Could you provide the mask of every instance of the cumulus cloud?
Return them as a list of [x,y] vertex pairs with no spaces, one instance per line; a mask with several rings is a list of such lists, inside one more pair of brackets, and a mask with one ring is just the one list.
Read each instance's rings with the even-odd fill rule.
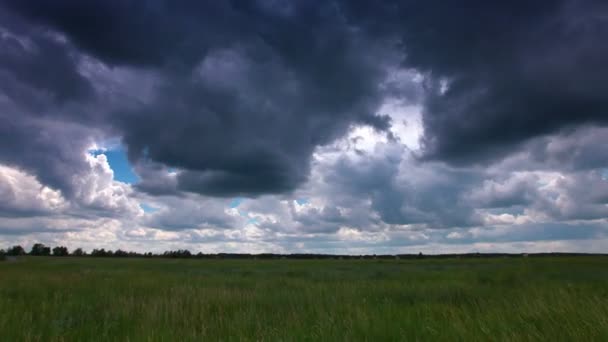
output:
[[[0,209],[1,224],[0,229],[5,228],[9,229],[24,225],[22,234],[33,230],[39,231],[52,230],[58,225],[62,226],[61,222],[67,222],[81,220],[80,222],[93,221],[104,218],[117,219],[133,219],[142,215],[143,211],[130,186],[114,180],[112,171],[104,155],[81,154],[82,161],[88,165],[88,169],[81,173],[72,175],[70,187],[74,190],[72,197],[66,198],[60,190],[56,190],[41,183],[37,177],[22,170],[4,165],[0,165],[0,194],[3,199]],[[77,225],[64,229],[78,229],[82,228]],[[19,233],[19,229],[12,232]],[[31,221],[36,223],[30,226]]]
[[141,214],[142,210],[139,205],[132,196],[132,191],[131,187],[124,183],[118,182],[114,180],[114,174],[104,154],[100,154],[96,156],[89,154],[83,155],[91,169],[85,174],[76,176],[72,178],[76,190],[74,204],[79,206],[79,210],[94,211],[99,215],[124,216],[134,216]]
[[2,199],[0,206],[0,215],[12,217],[15,216],[28,216],[47,215],[64,209],[67,204],[60,192],[43,185],[34,177],[16,169],[0,165],[0,196]]

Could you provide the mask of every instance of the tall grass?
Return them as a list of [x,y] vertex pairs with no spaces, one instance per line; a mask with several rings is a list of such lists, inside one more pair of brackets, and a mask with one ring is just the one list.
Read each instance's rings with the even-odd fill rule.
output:
[[233,341],[329,341],[395,341],[399,340],[524,341],[547,340],[608,341],[608,257],[431,260],[239,260],[104,259],[86,258],[40,258],[30,257],[20,262],[0,264],[0,341],[70,340],[79,341],[109,340],[152,341],[216,340]]

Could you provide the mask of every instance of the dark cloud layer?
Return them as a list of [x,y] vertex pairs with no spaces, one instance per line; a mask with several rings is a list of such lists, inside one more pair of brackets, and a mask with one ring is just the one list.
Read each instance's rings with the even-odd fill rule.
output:
[[[584,1],[561,1],[548,6],[545,2],[528,2],[520,6],[508,1],[509,9],[486,2],[477,4],[477,11],[436,19],[437,41],[408,43],[416,38],[405,41],[413,64],[418,65],[448,80],[448,90],[443,94],[435,92],[429,96],[425,121],[427,154],[431,157],[457,162],[462,162],[501,155],[510,147],[530,138],[580,124],[608,122],[608,87],[604,81],[608,75],[604,62],[608,57],[608,49],[603,43],[608,37],[608,6]],[[442,58],[455,58],[451,63],[442,63]],[[420,50],[434,51],[426,54]],[[458,46],[450,48],[456,41]]]
[[427,158],[444,160],[458,164],[475,163],[503,156],[527,139],[583,124],[605,124],[608,120],[608,86],[604,80],[608,77],[605,61],[608,57],[608,48],[605,42],[608,37],[608,4],[604,1],[553,0],[549,1],[515,1],[499,2],[470,0],[456,2],[434,1],[408,1],[386,2],[381,7],[371,3],[360,8],[360,2],[353,2],[352,11],[365,18],[368,26],[379,34],[389,34],[399,37],[407,54],[405,64],[426,74],[428,91],[424,116],[425,137],[423,141]]
[[112,108],[92,119],[121,136],[134,163],[150,161],[185,170],[178,175],[177,188],[182,190],[219,196],[242,194],[251,195],[288,192],[306,180],[309,170],[309,159],[316,146],[326,144],[343,134],[352,124],[367,124],[379,129],[388,128],[389,120],[375,113],[381,102],[380,84],[385,77],[391,53],[383,43],[356,29],[333,4],[300,2],[289,3],[289,8],[264,2],[177,3],[170,1],[141,2],[107,1],[88,2],[68,1],[50,2],[8,1],[9,8],[32,22],[62,33],[79,49],[111,66],[150,69],[158,75],[157,94],[150,102],[126,109]]
[[[308,179],[312,151],[341,137],[351,126],[363,124],[386,131],[391,124],[389,118],[376,114],[385,97],[401,93],[411,100],[411,90],[382,86],[390,72],[398,68],[416,69],[425,79],[423,157],[465,166],[504,157],[534,138],[585,124],[606,124],[608,107],[607,68],[608,7],[601,1],[552,0],[539,2],[515,1],[500,3],[476,0],[448,3],[441,1],[324,2],[308,1],[230,1],[208,2],[144,1],[48,1],[6,0],[1,2],[0,95],[3,124],[0,162],[15,165],[37,175],[42,182],[71,195],[71,177],[83,168],[80,155],[92,141],[91,131],[99,137],[120,137],[142,179],[139,189],[157,194],[192,192],[215,196],[254,195],[291,192]],[[436,197],[432,188],[427,197],[380,196],[373,202],[388,222],[414,222],[427,220],[420,208],[434,208],[454,199]],[[344,164],[345,182],[358,182],[359,174]],[[127,83],[109,82],[100,69],[118,79],[129,73],[133,79]],[[394,188],[394,184],[370,184],[362,192],[370,192]],[[454,207],[454,218],[465,225],[471,215]],[[169,167],[181,170],[173,178],[163,172]],[[461,176],[456,173],[448,179],[457,187]],[[151,90],[145,99],[136,94],[143,88]],[[408,213],[412,200],[416,210]],[[43,132],[31,140],[32,132]]]

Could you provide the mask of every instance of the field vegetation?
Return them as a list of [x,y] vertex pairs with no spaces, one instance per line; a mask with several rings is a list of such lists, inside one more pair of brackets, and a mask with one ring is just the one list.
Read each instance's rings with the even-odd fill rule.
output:
[[0,335],[2,341],[217,341],[402,341],[428,340],[435,341],[608,341],[608,258],[600,256],[384,260],[234,260],[21,256],[17,260],[0,262]]

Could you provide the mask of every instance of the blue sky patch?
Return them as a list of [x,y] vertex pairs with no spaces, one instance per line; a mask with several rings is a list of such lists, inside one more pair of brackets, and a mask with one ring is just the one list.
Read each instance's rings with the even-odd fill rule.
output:
[[158,211],[159,209],[155,207],[148,205],[150,204],[144,203],[140,203],[140,207],[143,209],[145,213],[152,213]]
[[249,218],[246,222],[246,224],[258,224],[259,222],[257,218],[256,217],[253,217]]
[[118,181],[131,184],[136,183],[139,179],[134,172],[132,167],[127,157],[125,149],[119,147],[114,149],[105,150],[95,150],[90,152],[95,156],[102,154],[105,155],[111,168],[114,172],[114,179]]
[[132,167],[128,160],[126,153],[123,149],[119,149],[115,150],[109,150],[104,153],[108,160],[110,166],[114,172],[114,179],[123,182],[131,184],[137,182],[139,179],[133,171]]
[[233,200],[229,203],[229,207],[231,208],[235,208],[239,206],[244,200],[244,198],[236,197],[238,198],[231,199]]

